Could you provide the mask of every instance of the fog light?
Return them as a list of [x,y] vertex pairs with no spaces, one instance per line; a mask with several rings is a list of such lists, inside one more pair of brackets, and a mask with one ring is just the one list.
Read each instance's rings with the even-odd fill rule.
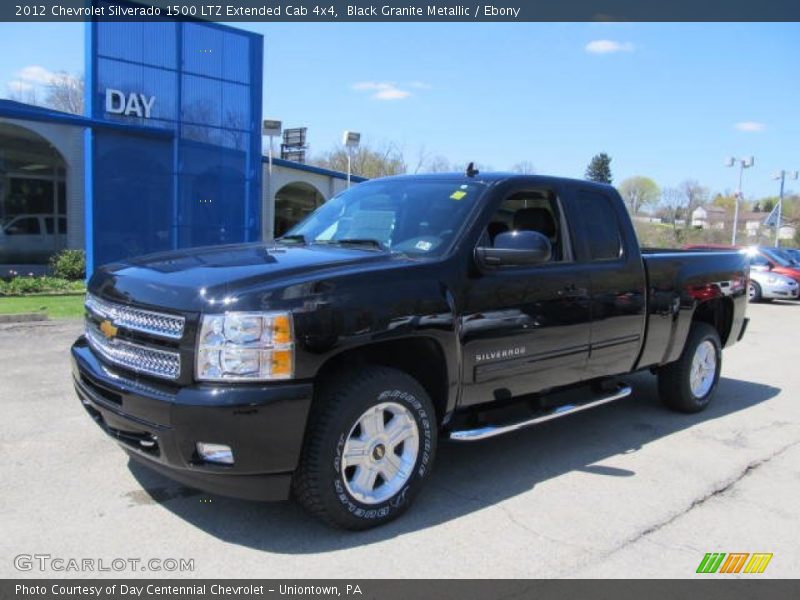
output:
[[207,462],[222,464],[234,464],[234,459],[232,449],[226,445],[201,442],[197,442],[196,447],[199,457],[203,460]]

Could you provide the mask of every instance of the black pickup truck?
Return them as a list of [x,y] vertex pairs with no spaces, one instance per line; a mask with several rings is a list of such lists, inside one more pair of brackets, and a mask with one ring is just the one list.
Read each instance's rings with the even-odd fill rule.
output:
[[748,272],[743,254],[675,251],[641,251],[624,205],[614,188],[573,179],[469,172],[461,175],[406,176],[366,181],[333,198],[277,241],[177,251],[106,265],[91,277],[86,303],[86,330],[72,348],[74,385],[87,413],[136,460],[190,487],[253,500],[295,499],[331,525],[359,530],[389,521],[405,511],[430,475],[439,439],[473,442],[628,396],[624,375],[647,368],[657,374],[661,399],[669,408],[690,413],[704,409],[713,396],[720,373],[722,351],[745,334]]

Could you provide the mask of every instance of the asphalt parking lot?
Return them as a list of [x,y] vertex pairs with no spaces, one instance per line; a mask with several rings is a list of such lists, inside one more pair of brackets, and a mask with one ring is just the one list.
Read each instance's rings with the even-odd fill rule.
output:
[[800,570],[800,403],[800,364],[797,359],[800,303],[750,305],[751,326],[743,342],[725,353],[722,379],[714,404],[702,415],[678,415],[664,410],[657,401],[654,378],[644,373],[631,378],[637,391],[633,397],[507,436],[470,445],[442,444],[431,483],[405,518],[379,529],[357,534],[328,530],[291,503],[259,504],[200,494],[135,465],[89,419],[72,392],[67,351],[82,325],[75,321],[0,326],[1,386],[0,503],[0,577],[120,576],[150,577],[170,574],[132,571],[71,573],[16,570],[14,556],[41,553],[64,558],[194,559],[194,577],[337,578],[546,577],[691,577],[706,552],[767,552],[775,555],[760,577],[796,577]]

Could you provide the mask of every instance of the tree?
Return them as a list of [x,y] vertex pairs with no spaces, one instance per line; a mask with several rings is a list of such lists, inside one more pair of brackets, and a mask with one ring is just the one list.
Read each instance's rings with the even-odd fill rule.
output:
[[695,180],[687,179],[679,184],[679,188],[686,200],[686,217],[685,228],[689,229],[691,222],[691,216],[695,209],[708,202],[708,189]]
[[47,86],[47,94],[45,100],[45,104],[54,109],[75,114],[83,114],[84,108],[84,80],[83,76],[74,76],[62,71],[54,74]]
[[652,179],[642,176],[636,176],[627,179],[622,182],[619,187],[619,191],[628,206],[631,215],[635,215],[642,206],[656,202],[661,194],[658,186]]
[[[371,178],[402,174],[407,172],[407,166],[401,150],[394,144],[386,144],[379,147],[373,147],[366,143],[362,143],[352,154],[351,172],[355,175]],[[318,166],[346,173],[348,166],[348,149],[340,147],[336,147],[321,155],[313,158],[311,162]]]
[[535,168],[532,162],[527,160],[523,160],[515,164],[511,167],[511,171],[515,173],[524,174],[535,174]]
[[682,189],[674,187],[664,187],[661,192],[662,203],[666,215],[673,227],[673,236],[676,243],[681,243],[681,232],[679,231],[677,223],[679,219],[684,218],[687,222],[691,219],[685,215],[687,201],[687,197]]
[[585,177],[588,180],[607,184],[611,184],[613,179],[610,164],[612,160],[607,154],[603,152],[594,156],[587,167]]
[[9,94],[10,99],[29,104],[49,107],[59,111],[77,114],[83,114],[84,108],[84,79],[82,75],[72,75],[61,71],[56,73],[46,72],[47,76],[45,82],[40,84],[31,84],[24,88],[20,87]]
[[[735,195],[729,195],[717,194],[714,198],[712,202],[713,205],[725,208],[729,215],[733,215],[735,207],[736,201]],[[740,211],[749,210],[749,203],[742,200],[739,204]]]
[[423,172],[434,173],[447,172],[451,172],[455,170],[448,159],[445,157],[440,155],[436,155],[428,158],[423,166]]

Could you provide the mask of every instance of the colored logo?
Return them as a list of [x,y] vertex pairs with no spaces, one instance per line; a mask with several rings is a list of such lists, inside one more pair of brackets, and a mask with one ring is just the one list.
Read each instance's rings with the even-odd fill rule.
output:
[[100,330],[107,338],[111,339],[115,337],[118,332],[118,328],[113,325],[110,320],[103,320],[100,325]]
[[759,574],[764,572],[773,556],[773,553],[706,553],[700,564],[697,568],[696,572],[706,574],[716,573],[723,574],[736,574],[740,573],[751,574]]

